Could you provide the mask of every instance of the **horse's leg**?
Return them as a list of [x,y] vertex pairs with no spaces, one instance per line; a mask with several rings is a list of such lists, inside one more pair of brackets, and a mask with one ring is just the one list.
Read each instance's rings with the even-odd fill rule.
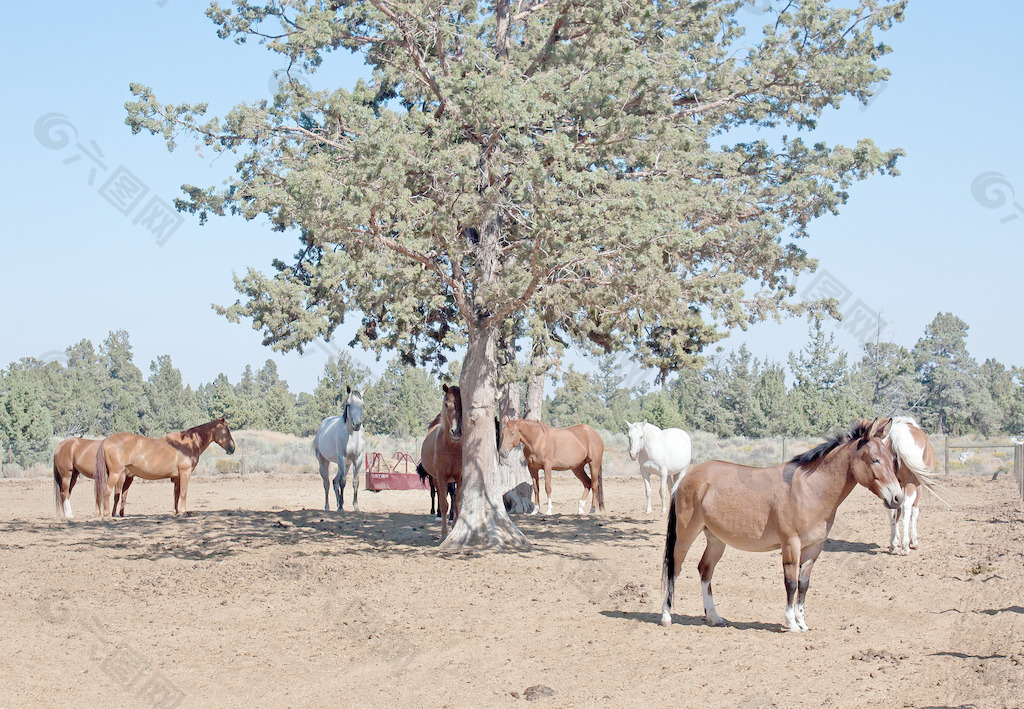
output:
[[[642,479],[645,487],[646,499],[646,513],[650,514],[652,510],[652,496],[650,480],[650,473],[642,468],[641,471]],[[664,493],[663,495],[662,505],[664,513]]]
[[316,455],[319,466],[319,473],[322,479],[325,495],[325,506],[324,508],[326,512],[330,512],[330,506],[329,502],[330,498],[330,461],[322,457],[317,450]]
[[342,455],[337,462],[337,474],[333,481],[333,485],[336,497],[339,512],[343,511],[343,500],[344,490],[347,478],[346,461]]
[[440,521],[439,511],[439,505],[435,508],[437,493],[437,488],[433,476],[429,476],[429,481],[430,487],[431,507],[430,514],[435,517],[435,521]]
[[448,514],[447,477],[440,473],[437,480],[438,496],[438,510],[441,520],[441,541],[443,542],[448,533]]
[[532,514],[539,515],[540,513],[540,500],[539,473],[539,469],[530,467],[529,469],[532,479],[535,506]]
[[187,493],[191,470],[181,471],[179,469],[180,489],[180,494],[179,496],[182,516],[187,516],[187,508],[186,503]]
[[711,582],[715,567],[725,551],[726,544],[705,528],[704,532],[707,542],[707,547],[698,565],[706,622],[711,626],[723,626],[727,623],[717,614],[712,596]]
[[804,616],[804,607],[806,595],[809,587],[809,577],[814,564],[824,545],[824,541],[801,550],[800,567],[798,581],[798,594],[795,612],[795,619],[801,631],[808,631]]
[[916,490],[913,505],[909,508],[910,520],[910,543],[909,545],[911,549],[917,549],[919,542],[917,527],[917,523],[919,512],[919,506],[920,492]]
[[66,518],[73,519],[70,497],[72,491],[77,481],[79,474],[78,470],[73,470],[68,478],[61,474],[61,486],[62,504]]
[[592,496],[590,514],[597,512],[599,504],[603,510],[603,496],[600,500],[598,495],[602,495],[601,485],[602,481],[601,471],[602,465],[602,458],[599,454],[595,459],[591,459],[590,463],[591,483]]
[[181,495],[181,482],[180,475],[173,478],[174,512],[176,516],[179,514],[179,503]]
[[134,476],[130,475],[126,477],[121,493],[120,511],[119,513],[120,517],[124,518],[124,513],[126,501],[126,495],[127,491],[131,485],[134,480]]
[[911,547],[916,547],[916,543],[911,536],[911,524],[913,512],[913,504],[916,499],[916,490],[911,487],[912,493],[909,489],[904,489],[905,495],[900,507],[902,519],[902,546],[901,555],[908,555]]
[[450,482],[447,487],[447,491],[451,501],[450,512],[450,521],[453,522],[457,519],[461,510],[461,502],[459,494],[460,484],[457,482]]
[[[669,477],[668,469],[663,467],[660,471],[661,482],[660,487],[661,498],[662,514],[667,513],[667,506],[669,499]],[[648,513],[650,513],[650,499],[648,502]]]
[[551,495],[552,491],[551,476],[551,468],[549,463],[545,463],[544,467],[545,477],[545,488],[547,499],[547,513],[548,515],[552,514],[552,499]]
[[352,464],[353,492],[353,511],[359,513],[358,498],[358,494],[360,474],[360,467],[362,459],[362,455],[358,455]]
[[899,533],[898,531],[900,515],[900,509],[891,510],[890,508],[884,511],[890,524],[890,539],[888,551],[891,553],[895,552],[897,544],[899,543]]
[[581,463],[578,467],[573,469],[574,474],[582,483],[584,487],[583,493],[578,505],[578,514],[582,515],[585,511],[586,500],[592,488],[592,483],[591,479],[587,474],[585,468],[585,464]]
[[671,623],[671,609],[675,580],[679,575],[689,549],[704,527],[703,517],[698,508],[691,505],[690,501],[686,501],[670,508],[666,543],[665,566],[665,596],[660,624],[664,627],[669,627]]
[[800,574],[801,542],[797,535],[783,541],[781,550],[783,563],[784,580],[787,596],[787,604],[785,614],[785,618],[790,631],[802,631],[806,629],[798,623],[796,613],[796,606],[798,587],[798,579]]

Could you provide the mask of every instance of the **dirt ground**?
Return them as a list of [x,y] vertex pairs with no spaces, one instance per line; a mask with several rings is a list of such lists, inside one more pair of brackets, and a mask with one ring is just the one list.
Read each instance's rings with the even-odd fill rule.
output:
[[72,495],[78,518],[68,523],[54,518],[50,480],[0,480],[0,706],[370,706],[513,707],[531,700],[546,706],[822,707],[1024,706],[1024,515],[1012,478],[956,477],[946,481],[951,510],[928,498],[921,513],[921,548],[906,558],[887,553],[888,527],[880,501],[858,488],[840,509],[831,540],[814,570],[807,605],[808,633],[784,633],[780,555],[727,551],[714,579],[718,611],[731,625],[718,629],[705,626],[695,568],[704,540],[695,543],[678,584],[673,626],[658,626],[664,516],[644,513],[640,477],[607,478],[607,512],[591,516],[575,515],[579,484],[570,476],[555,479],[555,515],[515,518],[535,546],[531,553],[442,556],[434,551],[439,531],[424,491],[360,493],[361,513],[324,513],[318,476],[258,476],[193,477],[188,518],[173,518],[171,483],[138,481],[129,493],[128,517],[113,523],[93,520],[89,480]]

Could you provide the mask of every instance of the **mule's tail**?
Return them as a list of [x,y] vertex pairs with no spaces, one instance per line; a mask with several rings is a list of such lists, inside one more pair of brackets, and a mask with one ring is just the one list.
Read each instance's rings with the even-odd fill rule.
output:
[[95,475],[94,476],[97,517],[103,515],[103,502],[106,496],[108,472],[105,458],[104,443],[102,440],[97,451]]
[[60,473],[55,462],[53,466],[54,488],[54,498],[56,513],[59,518],[63,519],[67,519],[61,493],[62,482]]
[[665,594],[661,624],[666,627],[671,624],[671,606],[674,593],[675,571],[675,550],[677,537],[676,526],[676,500],[673,494],[668,516],[668,523],[662,573],[662,578]]

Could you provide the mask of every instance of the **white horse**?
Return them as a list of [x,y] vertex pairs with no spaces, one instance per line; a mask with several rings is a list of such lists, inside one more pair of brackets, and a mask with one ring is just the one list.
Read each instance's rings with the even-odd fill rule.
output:
[[648,514],[652,512],[650,475],[654,473],[660,476],[660,490],[663,515],[667,510],[670,475],[674,484],[678,476],[684,474],[691,461],[691,443],[689,435],[681,429],[671,428],[663,430],[645,421],[633,423],[628,422],[629,453],[631,460],[638,460],[646,491],[646,510]]
[[364,466],[365,439],[362,427],[363,398],[359,391],[346,387],[348,398],[341,416],[328,417],[322,421],[313,443],[325,492],[325,511],[330,511],[329,497],[330,491],[329,467],[331,462],[338,464],[338,472],[333,482],[339,511],[343,511],[343,493],[346,482],[347,467],[351,465],[353,474],[353,509],[359,511],[358,503],[359,473]]

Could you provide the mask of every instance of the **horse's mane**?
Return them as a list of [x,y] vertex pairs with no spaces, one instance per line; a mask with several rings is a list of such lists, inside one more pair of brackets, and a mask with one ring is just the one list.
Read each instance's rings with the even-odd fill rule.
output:
[[428,431],[436,426],[440,424],[442,416],[441,411],[437,415],[427,426]]
[[844,444],[863,436],[870,427],[872,422],[863,419],[856,422],[849,431],[840,431],[834,432],[827,437],[826,441],[812,449],[792,458],[789,462],[801,466],[809,465],[824,458],[827,454]]
[[191,427],[174,433],[178,433],[184,435],[210,428],[221,421],[219,417],[208,422]]

